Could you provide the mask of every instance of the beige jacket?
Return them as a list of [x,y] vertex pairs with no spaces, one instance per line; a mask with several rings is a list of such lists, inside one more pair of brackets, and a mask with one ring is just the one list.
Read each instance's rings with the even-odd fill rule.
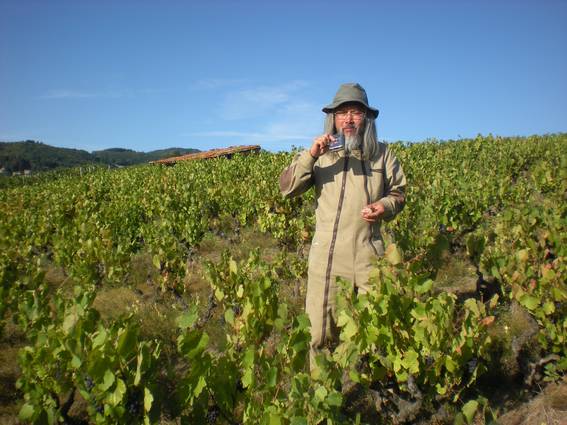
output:
[[362,219],[361,210],[370,203],[380,202],[386,210],[383,219],[390,220],[402,210],[405,202],[404,192],[406,181],[402,168],[396,158],[385,144],[380,143],[379,153],[374,160],[361,160],[360,150],[346,156],[344,151],[328,152],[315,160],[307,150],[298,154],[280,176],[280,190],[284,196],[298,196],[314,185],[316,193],[316,229],[309,256],[308,289],[306,304],[312,324],[312,334],[315,346],[323,344],[330,325],[329,318],[334,312],[335,277],[340,276],[349,280],[358,288],[364,290],[375,259],[384,254],[384,246],[380,230],[381,220],[371,224]]

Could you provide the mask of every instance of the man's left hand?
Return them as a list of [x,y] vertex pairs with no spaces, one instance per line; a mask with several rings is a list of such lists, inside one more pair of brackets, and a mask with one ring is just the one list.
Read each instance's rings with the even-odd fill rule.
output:
[[377,202],[376,203],[370,204],[361,210],[361,215],[364,220],[370,223],[374,223],[378,219],[385,213],[385,208],[381,203]]

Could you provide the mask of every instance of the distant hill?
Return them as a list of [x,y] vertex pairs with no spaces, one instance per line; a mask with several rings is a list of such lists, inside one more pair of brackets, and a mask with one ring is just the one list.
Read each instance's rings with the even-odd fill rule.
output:
[[201,152],[196,149],[174,148],[164,149],[147,152],[138,152],[130,149],[114,148],[90,152],[83,150],[55,147],[31,140],[17,142],[0,142],[0,169],[4,169],[5,173],[20,172],[25,170],[40,171],[63,167],[70,167],[93,163],[117,166],[124,166],[138,164],[169,157]]

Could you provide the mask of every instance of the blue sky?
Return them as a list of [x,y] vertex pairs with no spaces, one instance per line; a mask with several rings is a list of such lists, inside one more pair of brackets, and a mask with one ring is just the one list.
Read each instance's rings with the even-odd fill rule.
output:
[[120,147],[143,151],[176,146],[203,149],[256,143],[273,152],[310,144],[312,138],[322,132],[322,107],[331,101],[340,83],[356,81],[366,87],[371,105],[380,109],[377,125],[380,140],[416,142],[432,138],[449,139],[490,134],[506,136],[567,132],[567,0],[435,1],[268,1],[56,1],[0,0],[0,141],[37,140],[56,146],[93,150]]

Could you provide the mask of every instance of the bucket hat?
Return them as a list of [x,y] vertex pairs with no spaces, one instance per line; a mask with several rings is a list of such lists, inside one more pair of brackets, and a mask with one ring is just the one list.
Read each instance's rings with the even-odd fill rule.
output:
[[375,118],[379,115],[379,110],[369,106],[366,92],[362,86],[357,83],[345,83],[340,86],[334,98],[332,103],[324,107],[322,111],[326,113],[331,113],[342,104],[349,102],[356,102],[364,105],[368,112]]

